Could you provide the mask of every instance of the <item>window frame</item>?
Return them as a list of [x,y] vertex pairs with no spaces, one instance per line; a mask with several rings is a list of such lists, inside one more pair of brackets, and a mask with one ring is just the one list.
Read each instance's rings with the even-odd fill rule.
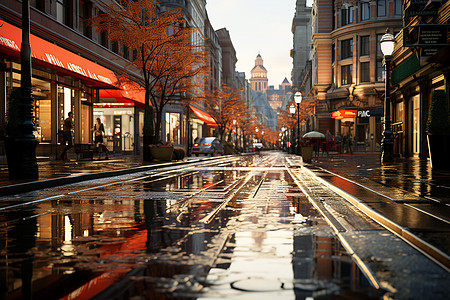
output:
[[[352,77],[353,65],[351,64],[347,64],[345,65],[341,65],[340,69],[341,76],[340,80],[341,84],[341,86],[347,85],[351,85],[353,82],[353,75]],[[344,72],[344,70],[345,68],[346,72]]]
[[[353,38],[349,38],[351,39],[341,40],[341,45],[340,58],[341,60],[344,59],[352,58],[353,56]],[[348,46],[347,44],[348,42]]]

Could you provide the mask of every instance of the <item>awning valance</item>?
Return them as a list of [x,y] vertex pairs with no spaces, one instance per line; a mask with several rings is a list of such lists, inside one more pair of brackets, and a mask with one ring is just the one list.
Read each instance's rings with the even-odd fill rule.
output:
[[198,118],[204,122],[207,123],[208,126],[214,127],[218,127],[218,126],[215,120],[207,113],[191,105],[189,105],[191,109]]

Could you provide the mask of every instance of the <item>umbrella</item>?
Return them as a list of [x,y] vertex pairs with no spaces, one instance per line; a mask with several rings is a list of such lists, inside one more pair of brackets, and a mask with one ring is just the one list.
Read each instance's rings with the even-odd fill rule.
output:
[[319,132],[315,131],[310,131],[312,132],[309,132],[303,135],[303,138],[325,138],[325,135]]

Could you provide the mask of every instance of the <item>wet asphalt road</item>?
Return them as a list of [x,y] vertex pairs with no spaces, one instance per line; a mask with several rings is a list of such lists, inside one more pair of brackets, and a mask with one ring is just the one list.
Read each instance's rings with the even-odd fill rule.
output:
[[[301,168],[286,168],[284,153],[269,153],[262,156],[251,156],[182,167],[161,169],[23,194],[0,199],[0,299],[32,298],[37,299],[211,299],[221,298],[232,299],[326,299],[344,297],[351,299],[379,298],[383,295],[399,299],[430,295],[445,300],[447,288],[441,283],[449,279],[448,274],[405,243],[370,220],[361,213],[339,203],[340,199],[325,186],[317,183]],[[432,291],[418,287],[417,282],[433,278]],[[320,197],[333,201],[325,205],[336,214],[327,217]],[[407,274],[419,271],[423,274]]]

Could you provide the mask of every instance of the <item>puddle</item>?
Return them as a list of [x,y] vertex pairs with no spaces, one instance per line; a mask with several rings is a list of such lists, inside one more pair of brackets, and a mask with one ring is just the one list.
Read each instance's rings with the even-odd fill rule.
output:
[[[319,214],[299,190],[295,188],[284,170],[280,168],[263,175],[264,168],[245,171],[241,166],[271,166],[265,157],[252,157],[240,164],[227,165],[223,171],[198,168],[191,173],[171,177],[128,182],[113,190],[109,187],[65,196],[61,201],[55,200],[27,206],[20,210],[4,212],[0,215],[0,271],[2,275],[0,299],[19,299],[31,294],[36,299],[88,299],[97,295],[102,299],[109,299],[113,296],[128,299],[139,296],[143,299],[215,299],[219,298],[248,299],[300,299],[310,297],[317,299],[339,296],[359,299],[370,299],[376,294]],[[221,204],[220,200],[228,197],[231,201],[208,222],[201,221]],[[253,174],[238,194],[232,197],[231,188],[248,174]]]

